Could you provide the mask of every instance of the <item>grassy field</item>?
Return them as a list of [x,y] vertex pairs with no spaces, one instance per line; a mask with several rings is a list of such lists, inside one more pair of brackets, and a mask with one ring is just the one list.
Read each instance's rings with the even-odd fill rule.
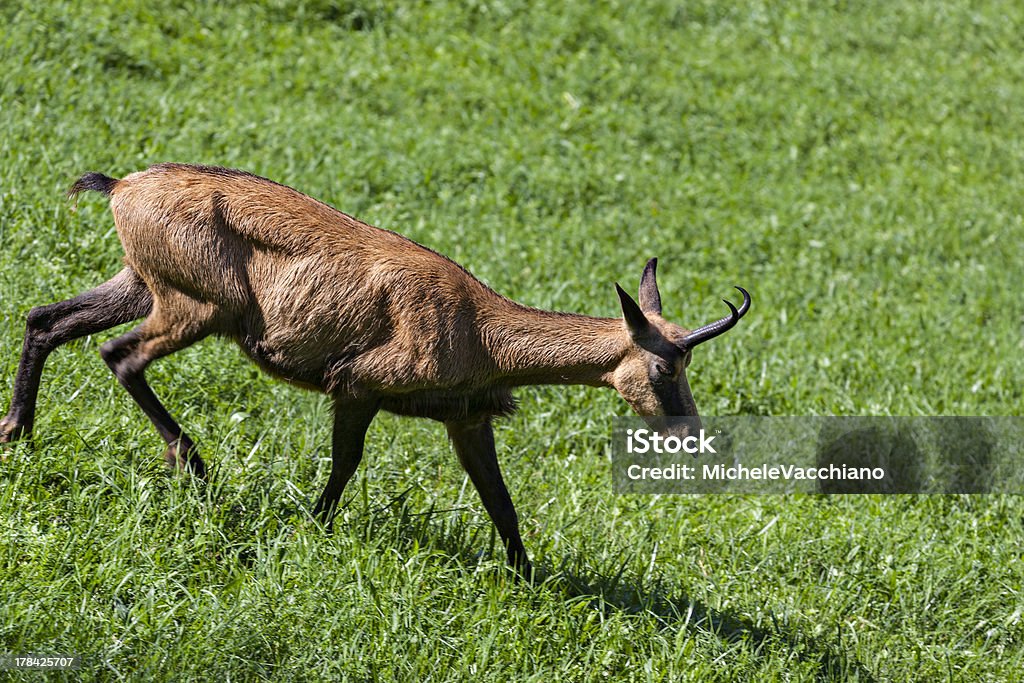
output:
[[[688,375],[699,407],[709,415],[1010,415],[1020,412],[1024,371],[1024,137],[1024,6],[1014,1],[763,3],[676,1],[563,3],[336,0],[186,3],[157,11],[144,2],[11,2],[0,8],[0,409],[5,411],[29,308],[87,290],[118,271],[121,252],[104,200],[83,196],[76,213],[61,193],[84,170],[123,175],[162,160],[236,166],[273,178],[451,256],[498,291],[532,306],[616,316],[615,280],[634,289],[646,258],[657,255],[666,318],[691,327],[719,316],[734,282],[752,290],[755,306],[737,329],[698,350]],[[328,402],[265,378],[228,343],[211,339],[151,367],[151,383],[215,467],[208,486],[164,472],[159,438],[95,353],[110,334],[73,343],[52,355],[44,380],[34,441],[3,449],[0,478],[0,652],[78,653],[84,659],[75,679],[606,681],[746,680],[1009,681],[1024,671],[1024,500],[1015,496],[614,496],[609,468],[611,419],[630,410],[612,391],[577,388],[523,389],[520,412],[498,426],[499,452],[533,558],[547,580],[534,586],[509,581],[489,522],[437,424],[380,415],[332,536],[308,516],[329,469]]]

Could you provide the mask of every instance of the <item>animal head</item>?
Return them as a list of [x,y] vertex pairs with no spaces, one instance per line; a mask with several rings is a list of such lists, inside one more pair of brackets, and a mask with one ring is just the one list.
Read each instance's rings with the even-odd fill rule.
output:
[[678,417],[691,418],[680,422],[692,432],[700,428],[698,412],[687,380],[686,369],[690,363],[694,347],[724,333],[734,326],[749,309],[751,300],[747,291],[738,286],[744,301],[738,309],[729,301],[724,301],[730,310],[730,315],[692,331],[667,321],[662,316],[662,303],[656,280],[657,258],[652,258],[646,265],[641,277],[638,303],[616,283],[626,329],[631,342],[626,355],[613,373],[612,385],[634,410],[656,428],[665,428],[665,418]]

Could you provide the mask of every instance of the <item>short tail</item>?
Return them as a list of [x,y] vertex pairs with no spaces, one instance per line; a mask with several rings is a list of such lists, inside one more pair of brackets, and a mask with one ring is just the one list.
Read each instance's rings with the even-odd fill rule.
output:
[[119,180],[97,172],[89,172],[80,177],[69,189],[67,193],[68,198],[72,198],[79,193],[88,190],[100,192],[109,196],[119,181]]

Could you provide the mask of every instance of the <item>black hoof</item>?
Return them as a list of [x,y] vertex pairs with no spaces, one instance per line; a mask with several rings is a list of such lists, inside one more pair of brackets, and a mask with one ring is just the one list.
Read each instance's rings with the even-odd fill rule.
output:
[[170,469],[187,473],[200,479],[206,479],[206,467],[204,462],[190,444],[183,447],[180,445],[173,445],[168,447],[164,454],[164,458],[165,462]]
[[19,423],[9,418],[5,418],[0,421],[0,443],[10,443],[27,437],[31,432],[32,426]]

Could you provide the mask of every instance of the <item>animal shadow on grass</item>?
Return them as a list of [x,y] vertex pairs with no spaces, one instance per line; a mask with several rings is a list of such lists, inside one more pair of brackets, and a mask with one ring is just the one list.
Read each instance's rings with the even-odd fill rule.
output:
[[623,561],[619,572],[614,575],[605,575],[565,568],[559,574],[560,582],[567,597],[575,598],[591,596],[593,606],[608,613],[647,614],[654,616],[665,628],[684,627],[695,632],[710,633],[723,642],[732,643],[748,642],[761,657],[770,644],[777,643],[792,651],[798,660],[817,665],[816,681],[859,681],[871,683],[877,679],[865,666],[847,653],[842,641],[842,632],[837,630],[835,643],[794,632],[771,615],[773,625],[769,628],[760,627],[747,618],[729,610],[718,610],[682,592],[672,593],[671,588],[660,584],[650,586],[624,576],[628,561]]
[[[329,536],[338,533],[352,534],[360,542],[397,544],[402,550],[418,546],[436,551],[439,556],[448,556],[466,566],[477,565],[485,552],[473,552],[471,548],[489,547],[488,556],[499,557],[503,552],[491,525],[471,524],[465,516],[451,513],[476,511],[471,505],[440,509],[432,506],[425,510],[416,510],[409,500],[417,487],[411,486],[381,502],[353,503],[364,494],[354,490],[339,502],[337,517],[331,525],[326,525],[312,514],[315,498],[302,502],[295,500],[275,504],[276,512],[261,510],[265,501],[274,499],[274,482],[271,476],[266,481],[252,487],[245,498],[226,502],[224,497],[231,495],[229,491],[219,489],[213,496],[215,506],[226,506],[223,557],[231,558],[245,568],[251,568],[258,557],[251,539],[251,528],[256,516],[272,514],[282,520],[300,520],[291,525],[291,534],[309,533]],[[215,464],[210,471],[208,487],[218,489],[218,469]],[[345,516],[347,510],[355,513]]]
[[[716,609],[670,586],[627,576],[626,569],[631,563],[627,557],[617,564],[619,571],[602,573],[588,568],[582,553],[566,559],[558,570],[545,563],[536,564],[532,583],[574,600],[587,598],[592,608],[606,613],[645,614],[653,616],[666,628],[685,628],[697,633],[711,634],[726,643],[749,643],[758,654],[774,644],[790,649],[796,658],[817,668],[815,679],[821,681],[860,681],[869,683],[877,680],[868,668],[850,655],[839,630],[833,639],[812,636],[794,631],[772,616],[772,626],[760,626],[734,611]],[[425,510],[416,510],[414,485],[379,503],[366,503],[345,521],[337,518],[335,525],[347,524],[362,541],[395,544],[403,548],[419,547],[435,552],[437,556],[450,558],[453,566],[468,568],[480,565],[483,558],[495,567],[494,576],[512,580],[513,571],[500,565],[504,552],[492,524],[479,524],[463,512],[480,512],[472,505],[440,509],[432,506]],[[244,566],[252,566],[257,559],[250,544],[240,542],[236,551],[225,550]],[[243,516],[250,516],[260,509],[259,499],[266,491],[252,490],[252,504],[233,503],[232,510]],[[284,517],[306,517],[313,506],[310,500],[306,506],[287,503],[277,512]],[[308,524],[300,524],[309,532],[332,533],[309,517]],[[340,510],[351,509],[360,492],[354,491],[340,502]],[[235,531],[240,534],[247,525],[243,521]],[[217,474],[215,467],[210,474],[215,479]]]
[[[779,643],[793,651],[799,660],[817,665],[816,681],[873,681],[877,679],[864,665],[846,653],[840,631],[833,642],[793,632],[773,617],[773,627],[764,628],[729,610],[717,610],[683,593],[674,594],[663,584],[654,584],[626,576],[627,559],[623,560],[614,574],[601,574],[585,568],[585,559],[580,555],[568,559],[557,570],[544,563],[536,564],[532,584],[544,586],[567,599],[589,598],[591,607],[606,613],[647,614],[654,616],[665,628],[683,627],[698,632],[709,633],[726,643],[749,642],[759,654],[771,643]],[[396,543],[410,547],[415,544],[456,560],[464,567],[478,566],[482,558],[503,558],[504,552],[491,524],[481,525],[467,520],[469,516],[451,513],[476,510],[471,506],[446,509],[431,508],[421,512],[414,511],[409,504],[410,487],[385,503],[368,509],[365,516],[356,521],[367,538],[379,538],[390,533]],[[512,569],[496,567],[495,575],[503,578],[512,576]]]

